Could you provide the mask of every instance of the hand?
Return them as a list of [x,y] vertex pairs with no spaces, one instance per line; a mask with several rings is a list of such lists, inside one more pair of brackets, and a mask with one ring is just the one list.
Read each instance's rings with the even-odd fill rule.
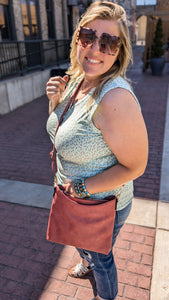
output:
[[59,102],[59,101],[64,90],[69,79],[69,77],[70,76],[66,75],[62,78],[61,76],[51,77],[47,83],[46,87],[46,91],[49,101],[49,114],[54,110]]
[[74,183],[72,182],[68,182],[70,183],[66,183],[62,184],[62,185],[64,189],[64,191],[72,196],[79,198],[79,197],[76,193],[74,189]]

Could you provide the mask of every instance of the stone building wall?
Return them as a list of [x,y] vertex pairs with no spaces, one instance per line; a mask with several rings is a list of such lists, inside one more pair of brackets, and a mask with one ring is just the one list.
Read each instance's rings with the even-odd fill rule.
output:
[[43,40],[47,40],[48,38],[48,31],[47,16],[45,2],[45,0],[39,0],[39,17],[40,21],[41,35],[41,39]]
[[55,25],[56,35],[56,39],[63,39],[64,37],[63,23],[62,10],[62,0],[53,0],[54,4],[54,11]]
[[14,19],[16,34],[16,39],[19,41],[23,41],[24,39],[23,25],[22,20],[22,14],[21,9],[20,0],[12,0],[13,15]]
[[79,19],[79,11],[76,5],[75,7],[74,5],[73,10],[73,29],[74,31],[76,27]]
[[169,11],[169,0],[157,0],[157,11]]
[[69,38],[69,34],[68,21],[68,13],[67,4],[67,0],[62,0],[62,8],[63,24],[63,32],[64,38],[68,39]]

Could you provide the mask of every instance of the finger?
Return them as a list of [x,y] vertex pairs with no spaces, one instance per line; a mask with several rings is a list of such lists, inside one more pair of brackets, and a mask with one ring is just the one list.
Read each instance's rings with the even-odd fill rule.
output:
[[55,77],[50,77],[49,81],[61,80],[59,79],[63,77],[60,76],[53,76]]
[[68,193],[68,188],[67,184],[62,184],[63,187],[65,192]]
[[66,84],[66,82],[56,81],[49,82],[51,81],[49,81],[46,86],[46,88],[49,88],[50,87],[54,89],[57,88],[60,90],[61,93],[65,88]]
[[49,80],[49,82],[59,82],[60,83],[65,82],[61,76],[54,76],[56,77],[51,77]]
[[50,82],[58,82],[62,84],[66,85],[66,83],[67,83],[69,79],[69,75],[66,75],[62,77],[61,76],[51,77],[49,81]]
[[49,92],[48,90],[47,95],[49,97],[54,95],[58,97],[56,92],[51,91]]
[[49,86],[49,85],[53,85],[57,86],[55,85],[61,85],[62,87],[60,88],[64,89],[67,84],[68,80],[69,80],[69,76],[67,75],[66,74],[63,78],[60,76],[51,77],[47,83],[46,85]]
[[63,78],[63,79],[66,83],[66,85],[69,80],[69,75],[65,75]]
[[52,96],[52,100],[54,95],[57,100],[59,96],[60,99],[60,93],[53,91],[47,91],[46,93],[48,98],[49,98],[50,101]]
[[50,91],[56,92],[60,92],[60,90],[59,86],[47,86],[46,91],[52,92]]
[[46,85],[49,86],[53,86],[58,85],[58,87],[61,83],[61,82],[57,80],[55,81],[48,81]]

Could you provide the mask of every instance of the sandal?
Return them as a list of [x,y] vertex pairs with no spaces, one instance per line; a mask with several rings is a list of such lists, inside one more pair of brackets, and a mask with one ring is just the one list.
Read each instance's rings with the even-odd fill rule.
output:
[[70,276],[76,278],[81,278],[85,276],[87,274],[92,270],[90,266],[86,267],[86,265],[85,267],[81,261],[80,263],[79,263],[71,268],[70,268],[68,273],[69,275]]

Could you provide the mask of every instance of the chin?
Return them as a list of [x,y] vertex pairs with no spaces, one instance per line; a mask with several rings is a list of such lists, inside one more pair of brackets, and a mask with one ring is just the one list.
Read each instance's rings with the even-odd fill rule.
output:
[[85,75],[90,78],[92,79],[93,78],[99,77],[103,74],[105,73],[101,72],[95,72],[97,71],[94,72],[88,71],[84,69]]

